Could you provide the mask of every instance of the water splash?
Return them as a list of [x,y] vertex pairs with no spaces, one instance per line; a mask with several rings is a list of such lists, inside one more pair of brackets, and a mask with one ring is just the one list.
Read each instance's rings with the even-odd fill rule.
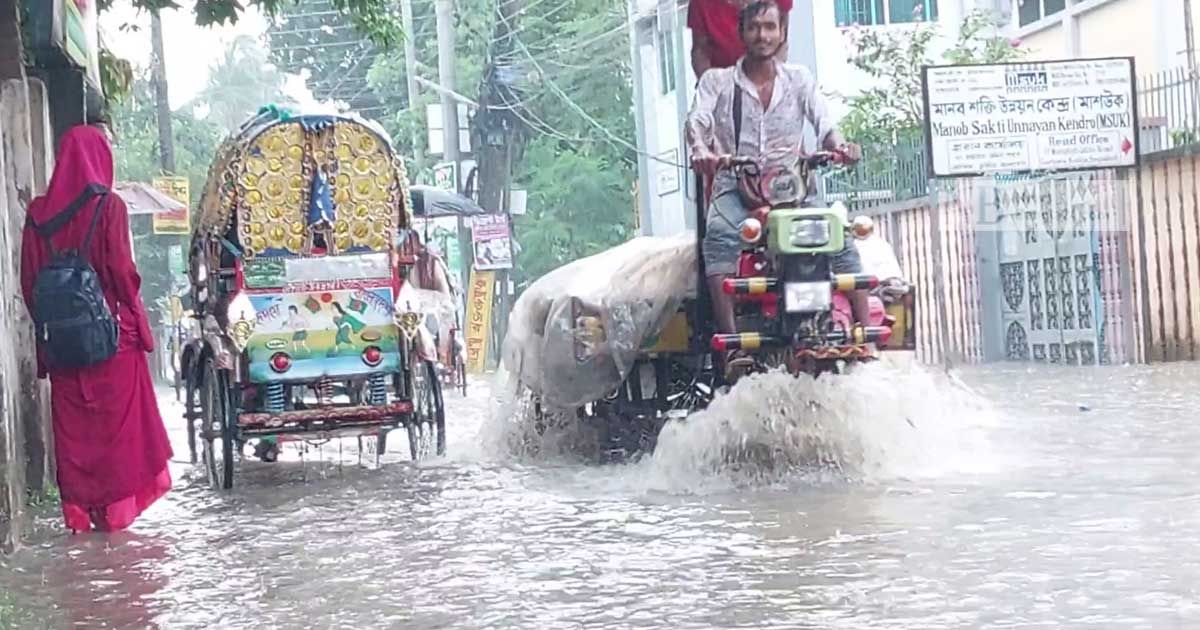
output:
[[837,478],[876,483],[899,478],[934,477],[956,472],[985,472],[996,465],[980,430],[996,423],[997,415],[987,402],[950,374],[932,371],[915,364],[888,361],[856,368],[850,374],[813,379],[776,372],[746,378],[726,394],[717,398],[707,409],[664,427],[653,455],[639,464],[646,485],[662,490],[687,491],[700,481],[745,484],[802,476],[813,482]]
[[[707,409],[670,424],[661,431],[655,452],[623,465],[604,467],[608,481],[646,491],[697,493],[801,479],[810,483],[841,481],[883,482],[899,478],[935,477],[956,472],[986,472],[997,465],[981,432],[997,422],[997,414],[987,402],[950,373],[937,371],[909,362],[883,361],[854,369],[850,374],[816,379],[776,372],[748,377],[727,393],[717,397]],[[537,420],[530,400],[500,386],[493,389],[494,406],[477,439],[483,457],[524,461],[581,461],[596,455],[598,436],[568,413]],[[507,382],[501,375],[494,384]]]

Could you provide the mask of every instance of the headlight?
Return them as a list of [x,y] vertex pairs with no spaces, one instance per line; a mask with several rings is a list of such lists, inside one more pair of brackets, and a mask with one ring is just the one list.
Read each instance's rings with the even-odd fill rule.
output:
[[753,218],[748,218],[743,221],[739,227],[740,236],[744,243],[753,244],[758,243],[762,236],[763,231],[761,222],[757,219]]
[[236,348],[240,352],[245,349],[254,331],[257,321],[257,313],[249,297],[244,293],[239,292],[229,303],[226,313],[227,328],[226,333]]
[[820,247],[828,244],[830,240],[830,225],[828,219],[803,219],[792,222],[790,229],[790,239],[793,246],[800,247]]

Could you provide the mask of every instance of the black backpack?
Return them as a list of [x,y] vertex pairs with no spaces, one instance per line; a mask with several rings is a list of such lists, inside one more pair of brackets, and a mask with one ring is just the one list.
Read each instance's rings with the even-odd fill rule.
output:
[[[110,191],[103,186],[92,184],[64,210],[41,226],[28,217],[28,222],[45,241],[52,258],[36,275],[31,299],[33,306],[32,311],[37,343],[49,368],[82,368],[103,362],[116,354],[118,333],[117,323],[103,293],[98,274],[87,258],[91,240]],[[95,210],[83,243],[78,249],[56,252],[50,237],[68,224],[91,199],[96,199]]]

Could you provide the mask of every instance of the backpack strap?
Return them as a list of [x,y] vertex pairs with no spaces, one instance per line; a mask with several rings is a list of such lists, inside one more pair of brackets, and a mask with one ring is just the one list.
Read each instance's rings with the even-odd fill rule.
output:
[[58,254],[50,238],[67,225],[92,198],[99,197],[94,214],[83,249],[86,250],[96,223],[96,219],[110,191],[102,185],[93,183],[88,185],[67,207],[43,224],[38,225],[31,215],[27,215],[27,222],[46,243],[52,254]]
[[87,260],[90,243],[109,195],[109,191],[106,190],[97,196],[97,201],[89,227],[83,242],[77,252]]
[[742,128],[743,92],[741,88],[738,84],[735,75],[734,82],[734,92],[732,108],[732,112],[735,140],[735,144],[733,152],[736,157],[740,152],[740,141]]

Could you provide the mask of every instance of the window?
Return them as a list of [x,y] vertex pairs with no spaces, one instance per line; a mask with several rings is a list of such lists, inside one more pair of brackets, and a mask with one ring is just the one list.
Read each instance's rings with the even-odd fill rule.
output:
[[885,0],[834,0],[836,22],[839,27],[856,26],[877,26],[889,24],[898,24],[936,21],[938,17],[937,0],[886,0],[886,14],[885,10]]
[[889,24],[918,22],[932,22],[937,20],[937,0],[889,0]]
[[672,32],[664,30],[660,27],[656,30],[660,81],[660,94],[665,95],[672,93],[676,88],[676,51],[675,40]]
[[1041,0],[1020,0],[1019,7],[1019,25],[1024,26],[1033,23],[1041,19],[1042,15],[1041,8]]
[[843,27],[859,25],[859,26],[882,25],[886,23],[884,11],[884,0],[835,0],[835,16],[837,25]]
[[1065,10],[1066,0],[1043,0],[1043,16],[1049,16]]

